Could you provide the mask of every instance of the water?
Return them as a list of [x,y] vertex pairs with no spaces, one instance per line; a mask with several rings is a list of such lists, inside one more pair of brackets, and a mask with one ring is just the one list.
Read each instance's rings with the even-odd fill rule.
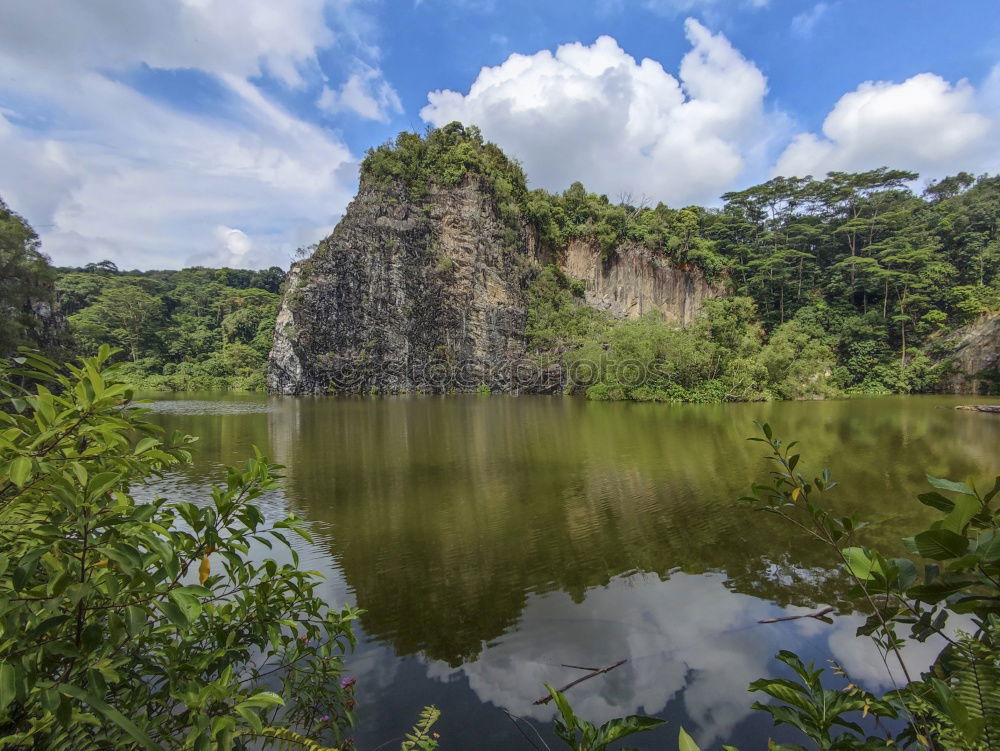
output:
[[[767,471],[762,444],[746,441],[755,420],[771,422],[779,435],[800,440],[807,474],[829,465],[842,487],[833,492],[839,507],[871,521],[863,542],[900,553],[899,537],[920,530],[935,514],[914,499],[927,488],[923,473],[985,482],[999,472],[1000,417],[953,410],[976,397],[902,397],[830,402],[678,406],[595,403],[559,397],[423,397],[364,399],[303,399],[226,395],[157,396],[154,418],[166,427],[202,436],[194,467],[165,484],[171,496],[199,501],[225,465],[243,460],[254,445],[287,467],[284,490],[265,499],[266,512],[275,519],[292,510],[311,524],[316,544],[299,544],[304,565],[326,574],[323,590],[331,604],[350,602],[363,608],[359,648],[348,661],[360,699],[358,746],[369,750],[400,737],[427,703],[442,708],[442,749],[531,749],[507,711],[533,725],[554,749],[551,705],[537,706],[545,681],[560,686],[582,675],[565,664],[598,668],[627,658],[624,666],[574,687],[568,695],[580,715],[596,721],[636,711],[669,719],[666,729],[634,738],[641,749],[676,748],[677,726],[682,725],[706,748],[729,742],[749,748],[798,737],[751,710],[750,680],[784,673],[772,654],[788,648],[820,663],[832,658],[869,689],[888,689],[891,681],[870,644],[853,636],[860,619],[843,600],[844,583],[831,564],[831,555],[777,520],[733,502]],[[761,619],[812,610],[827,603],[839,606],[833,625],[810,619],[764,625]],[[937,650],[936,644],[908,647],[908,659],[919,669]]]

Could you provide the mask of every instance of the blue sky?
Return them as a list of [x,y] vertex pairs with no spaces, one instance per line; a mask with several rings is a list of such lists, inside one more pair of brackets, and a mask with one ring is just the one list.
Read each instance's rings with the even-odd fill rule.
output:
[[474,123],[524,165],[532,185],[559,191],[578,178],[594,191],[677,204],[716,203],[720,194],[779,174],[822,174],[831,169],[868,169],[882,164],[919,170],[926,180],[963,169],[978,173],[1000,170],[1000,11],[997,0],[579,0],[159,0],[93,0],[87,3],[4,0],[0,16],[0,196],[39,230],[45,249],[59,265],[110,259],[124,267],[176,267],[187,265],[287,266],[294,249],[328,234],[356,189],[357,163],[367,148],[406,130],[458,119]]

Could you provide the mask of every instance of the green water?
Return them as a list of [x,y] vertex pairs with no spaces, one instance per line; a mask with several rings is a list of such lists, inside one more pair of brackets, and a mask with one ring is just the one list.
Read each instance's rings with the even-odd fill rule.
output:
[[[399,734],[423,704],[434,702],[444,710],[442,749],[529,748],[501,707],[529,719],[545,734],[552,709],[532,705],[546,680],[559,685],[580,675],[562,663],[597,666],[628,658],[626,666],[571,691],[582,712],[596,719],[637,710],[669,718],[673,729],[647,739],[641,748],[663,748],[682,723],[703,743],[734,742],[757,747],[773,732],[759,713],[749,713],[748,681],[777,669],[769,657],[780,648],[794,648],[821,661],[834,656],[874,683],[886,682],[870,652],[852,638],[858,619],[842,599],[843,584],[830,564],[830,556],[772,517],[754,513],[733,501],[767,470],[760,443],[747,442],[755,420],[770,422],[779,435],[800,440],[806,473],[830,466],[841,487],[831,496],[842,509],[872,521],[865,542],[899,551],[898,538],[921,527],[934,514],[913,499],[925,489],[924,473],[983,482],[1000,472],[1000,417],[953,410],[973,397],[906,397],[830,402],[677,406],[595,403],[559,397],[425,397],[341,400],[191,395],[156,402],[156,421],[202,437],[196,466],[177,480],[176,491],[195,500],[224,464],[240,460],[256,445],[287,468],[284,491],[267,501],[274,516],[290,510],[311,522],[318,544],[303,547],[304,561],[327,574],[330,601],[351,601],[364,608],[362,644],[351,662],[363,701],[359,743],[369,749]],[[830,627],[812,620],[762,626],[757,620],[823,602],[837,605],[842,615]]]

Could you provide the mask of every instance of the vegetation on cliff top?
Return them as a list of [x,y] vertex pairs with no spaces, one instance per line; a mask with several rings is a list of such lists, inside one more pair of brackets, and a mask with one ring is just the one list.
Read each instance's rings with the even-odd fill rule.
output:
[[[362,167],[363,174],[378,180],[399,179],[419,192],[431,184],[455,185],[471,172],[484,176],[500,198],[503,213],[535,225],[543,242],[558,251],[574,238],[594,242],[607,258],[625,246],[640,246],[666,257],[681,268],[698,268],[709,278],[726,284],[732,293],[752,300],[764,341],[781,343],[798,364],[803,354],[821,364],[807,378],[830,371],[826,379],[835,390],[870,393],[923,390],[934,385],[928,362],[940,359],[944,334],[1000,307],[1000,176],[973,177],[965,172],[930,184],[919,196],[913,191],[917,173],[883,168],[861,173],[832,172],[823,179],[780,177],[742,191],[725,194],[720,208],[650,206],[622,195],[614,202],[575,183],[560,195],[526,188],[523,171],[475,129],[455,123],[420,136],[409,132],[370,152]],[[555,293],[552,278],[536,283],[529,335],[536,344],[580,347],[580,318],[595,326],[592,313],[569,314],[572,309],[554,298],[545,300],[543,290]],[[538,317],[548,315],[549,335],[538,336]],[[613,351],[613,344],[597,335],[603,349]],[[789,394],[797,389],[779,388],[772,394]],[[607,393],[630,393],[612,387]],[[597,329],[615,329],[609,322]]]
[[[596,243],[606,258],[626,246],[642,246],[684,268],[699,267],[708,278],[723,281],[743,302],[708,305],[700,322],[683,333],[650,319],[618,323],[579,304],[579,290],[553,270],[541,274],[530,291],[528,338],[535,348],[558,355],[571,371],[581,361],[601,363],[581,386],[593,398],[704,400],[819,397],[847,393],[888,393],[930,390],[944,371],[930,366],[945,356],[944,334],[1000,307],[1000,176],[973,177],[964,173],[931,184],[918,196],[912,189],[917,173],[884,168],[856,174],[835,172],[823,178],[781,178],[724,196],[721,208],[649,206],[590,193],[578,182],[559,195],[525,188],[523,171],[474,129],[455,123],[422,136],[407,133],[368,154],[362,172],[378,180],[398,179],[422,191],[430,184],[455,185],[471,172],[482,175],[498,195],[504,214],[536,225],[543,242],[558,251],[574,238]],[[718,344],[704,324],[724,306],[748,333],[740,349]],[[651,377],[630,385],[620,374],[623,364],[642,366]],[[687,359],[682,352],[696,352],[700,358]]]

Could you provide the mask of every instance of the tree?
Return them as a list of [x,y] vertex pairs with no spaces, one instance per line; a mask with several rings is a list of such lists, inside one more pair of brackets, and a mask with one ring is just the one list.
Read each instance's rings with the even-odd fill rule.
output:
[[150,333],[150,326],[161,314],[163,305],[160,299],[144,291],[137,284],[120,283],[105,287],[96,303],[70,318],[71,327],[81,336],[95,345],[109,341],[126,346],[134,363],[139,359],[141,343]]
[[54,273],[47,259],[41,252],[38,236],[26,221],[12,210],[0,198],[0,355],[8,354],[20,345],[39,345],[46,337],[46,326],[51,323],[54,306],[53,280]]

